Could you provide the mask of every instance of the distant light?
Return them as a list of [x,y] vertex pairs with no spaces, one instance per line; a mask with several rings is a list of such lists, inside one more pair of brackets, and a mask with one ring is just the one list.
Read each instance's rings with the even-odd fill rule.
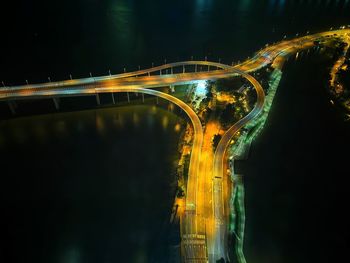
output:
[[199,96],[205,96],[207,92],[207,84],[205,80],[201,80],[197,82],[197,86],[195,90],[196,95]]
[[181,130],[181,126],[178,122],[175,126],[175,131],[178,132]]

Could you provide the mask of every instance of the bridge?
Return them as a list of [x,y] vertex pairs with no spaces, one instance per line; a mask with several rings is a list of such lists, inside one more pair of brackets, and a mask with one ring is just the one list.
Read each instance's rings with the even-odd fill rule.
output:
[[[100,104],[99,93],[111,93],[114,102],[113,93],[120,92],[130,93],[134,92],[156,96],[174,103],[186,113],[191,121],[194,131],[190,162],[185,205],[183,214],[180,221],[182,238],[181,249],[182,257],[184,262],[215,262],[220,259],[229,260],[227,239],[228,219],[227,199],[224,194],[226,186],[224,180],[227,176],[227,167],[228,161],[227,152],[231,139],[239,130],[250,122],[258,118],[264,109],[265,93],[261,85],[250,73],[269,65],[275,68],[282,68],[284,60],[296,53],[314,46],[316,40],[331,38],[343,39],[350,35],[350,29],[343,29],[320,33],[282,41],[259,51],[251,58],[238,65],[228,65],[207,61],[188,61],[172,63],[133,72],[107,76],[76,79],[38,84],[7,87],[0,89],[0,101],[7,101],[13,113],[15,113],[12,102],[16,100],[30,99],[53,98],[56,108],[60,108],[57,98],[68,96],[95,96],[97,104]],[[174,87],[175,85],[195,83],[201,80],[215,80],[239,75],[243,77],[255,88],[257,99],[254,107],[250,113],[230,127],[223,135],[216,149],[212,159],[208,156],[203,148],[204,137],[202,123],[193,109],[183,101],[169,94],[156,90],[156,88],[167,86]],[[207,162],[212,162],[212,169],[202,169]],[[210,189],[211,195],[208,200],[208,193],[203,189]]]

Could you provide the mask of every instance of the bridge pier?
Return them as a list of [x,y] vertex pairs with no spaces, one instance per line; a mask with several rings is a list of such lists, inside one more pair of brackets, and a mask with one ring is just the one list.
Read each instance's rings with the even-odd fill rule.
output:
[[115,104],[115,102],[114,93],[112,91],[111,95],[113,104]]
[[60,107],[59,102],[59,98],[53,98],[54,105],[56,110],[58,111]]
[[17,114],[16,113],[17,104],[13,101],[8,101],[7,103],[9,107],[12,114],[13,115]]
[[160,70],[160,75],[162,75],[162,70]]
[[98,93],[96,93],[96,100],[98,107],[100,104],[100,98]]
[[185,73],[185,65],[183,65],[183,73]]
[[196,63],[195,68],[195,72],[197,72],[197,69],[198,65]]
[[171,67],[171,74],[173,74],[173,67]]
[[127,97],[128,103],[130,103],[130,99],[129,92],[127,92]]

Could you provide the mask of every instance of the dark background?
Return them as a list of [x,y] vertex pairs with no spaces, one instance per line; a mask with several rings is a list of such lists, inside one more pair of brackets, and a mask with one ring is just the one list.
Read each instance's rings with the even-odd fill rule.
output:
[[[91,71],[94,75],[105,75],[110,68],[114,73],[135,69],[161,63],[188,59],[193,55],[195,59],[202,59],[207,55],[210,60],[226,62],[243,60],[265,45],[299,33],[324,31],[332,27],[350,24],[350,1],[329,1],[325,0],[293,1],[273,0],[269,1],[229,0],[163,1],[96,1],[1,1],[0,30],[1,34],[0,65],[0,79],[7,84],[24,84],[27,78],[30,83],[47,81],[48,75],[53,80],[67,79],[70,73],[75,77],[87,77]],[[323,58],[322,54],[316,54],[297,61],[291,60],[284,69],[284,74],[266,127],[252,148],[251,158],[246,162],[245,174],[247,217],[245,250],[248,262],[338,262],[348,252],[347,181],[348,174],[349,122],[343,122],[343,115],[331,106],[325,85],[333,58]],[[56,242],[61,237],[58,232],[47,237],[47,229],[54,229],[50,220],[49,197],[61,200],[54,211],[64,219],[74,215],[71,210],[60,209],[62,198],[55,193],[48,197],[34,199],[42,209],[38,215],[34,209],[25,209],[32,197],[30,193],[15,191],[16,198],[9,195],[9,191],[2,190],[3,216],[2,254],[10,258],[5,262],[61,262],[58,256],[63,251],[69,254],[64,262],[74,259],[78,262],[119,262],[112,238],[108,239],[98,249],[99,233],[88,232],[100,224],[113,238],[121,232],[114,226],[122,221],[105,220],[103,216],[118,199],[108,199],[111,206],[104,207],[102,201],[90,206],[88,191],[80,196],[84,209],[77,211],[76,219],[67,221],[61,226],[68,229],[67,233],[78,233],[70,230],[76,225],[85,225],[74,240],[63,236],[62,244],[73,244],[61,251]],[[27,167],[46,154],[46,149],[54,146],[57,152],[72,152],[77,146],[72,146],[67,150],[64,145],[70,145],[72,138],[57,142],[50,141],[43,145],[40,152],[34,149],[36,141],[26,149],[16,140],[11,141],[1,152],[2,156],[7,155],[12,148],[13,158],[3,158],[7,163],[6,167],[16,166],[20,172],[15,173],[10,169],[5,169],[0,176],[9,177],[0,184],[3,189],[13,189],[24,180],[15,178],[27,177],[33,171]],[[100,144],[101,135],[95,132],[97,125],[89,127],[84,140],[95,145],[98,158],[109,144]],[[149,257],[138,257],[133,245],[125,244],[119,248],[130,252],[134,262],[150,262]],[[24,183],[42,195],[47,187],[45,179],[40,186],[27,178]],[[101,158],[96,164],[96,173],[110,174]],[[114,169],[120,169],[130,161],[130,155],[119,154],[119,165]],[[126,147],[133,143],[134,137],[130,134],[117,143]],[[67,166],[65,171],[71,171],[75,166],[74,161],[66,161],[66,155],[59,155]],[[20,228],[17,222],[28,217],[34,220]],[[78,158],[83,156],[79,150],[73,157],[83,164],[90,162]],[[98,220],[89,220],[85,213],[99,214]],[[143,190],[154,193],[158,187],[151,184]],[[2,129],[13,129],[13,124],[2,122]],[[72,178],[72,173],[66,172],[61,183]],[[91,171],[92,185],[98,185],[99,181]],[[52,174],[47,166],[41,170],[41,178],[45,173]],[[149,246],[141,255],[150,255],[153,246]],[[24,229],[18,236],[10,233],[15,229]],[[67,134],[74,134],[75,125],[67,129]],[[164,215],[168,212],[163,204],[159,213]],[[122,173],[126,178],[133,176],[124,169]],[[141,237],[135,234],[132,240],[137,243]],[[17,149],[23,153],[16,156],[22,162],[15,161]],[[134,214],[126,212],[124,220]],[[133,205],[143,204],[141,198]],[[122,148],[117,147],[116,153],[122,153]],[[141,153],[146,157],[149,149]],[[177,145],[175,138],[170,145]],[[160,143],[160,154],[164,152]],[[73,202],[77,195],[66,204]],[[106,115],[108,121],[114,120]],[[126,223],[125,227],[134,228]],[[162,168],[157,174],[163,173]]]
[[1,40],[0,61],[1,66],[0,79],[9,84],[24,84],[26,78],[30,83],[47,81],[48,75],[53,80],[67,79],[71,73],[75,77],[87,77],[91,71],[94,75],[106,75],[109,68],[113,73],[122,72],[124,67],[131,71],[137,69],[139,65],[149,67],[153,61],[156,64],[163,63],[165,58],[169,61],[187,60],[191,57],[202,59],[206,56],[211,60],[221,60],[228,63],[246,58],[266,44],[281,40],[285,34],[290,38],[297,33],[315,32],[348,24],[350,7],[348,1],[311,0],[307,1],[259,0],[225,0],[221,1],[205,0],[181,0],[175,1],[153,0],[149,1],[131,0],[100,0],[51,1],[34,0],[30,1],[2,1],[0,5],[1,12],[0,21]]

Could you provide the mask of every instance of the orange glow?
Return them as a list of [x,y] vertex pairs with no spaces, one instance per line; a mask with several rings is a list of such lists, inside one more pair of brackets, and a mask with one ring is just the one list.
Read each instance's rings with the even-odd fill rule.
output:
[[105,130],[105,126],[103,118],[99,115],[97,115],[96,118],[96,127],[97,131],[101,134],[103,134]]
[[175,126],[174,130],[177,132],[179,132],[181,130],[181,126],[178,122]]
[[219,92],[221,93],[218,93],[216,97],[217,101],[221,102],[234,103],[236,102],[236,98],[231,94],[223,92]]
[[[60,96],[78,94],[88,94],[93,95],[100,92],[137,92],[160,97],[171,102],[168,109],[172,109],[176,105],[182,108],[190,118],[192,126],[186,130],[182,149],[184,158],[180,160],[179,164],[183,164],[185,159],[190,158],[187,182],[183,182],[180,186],[186,193],[186,199],[177,197],[176,202],[179,206],[179,214],[188,214],[187,219],[181,220],[181,229],[187,229],[186,234],[203,237],[206,233],[208,250],[213,251],[214,242],[221,243],[216,239],[221,233],[216,232],[224,223],[227,212],[222,204],[229,198],[229,189],[227,185],[227,165],[225,153],[236,132],[260,113],[263,106],[264,100],[264,92],[261,86],[249,73],[257,70],[271,63],[276,68],[281,68],[286,58],[293,55],[297,57],[302,50],[314,46],[314,40],[331,33],[325,32],[278,43],[274,45],[270,45],[258,52],[256,56],[233,67],[221,64],[222,69],[208,72],[202,72],[178,74],[142,76],[140,75],[167,69],[163,67],[147,70],[116,75],[107,78],[103,77],[93,82],[89,79],[85,79],[16,87],[12,89],[0,89],[0,96],[3,100],[20,97],[40,97],[56,95]],[[254,87],[258,96],[257,104],[250,113],[226,131],[221,130],[220,123],[209,120],[204,131],[200,120],[191,107],[176,97],[153,89],[179,83],[186,83],[196,80],[218,79],[235,76],[238,74],[244,76]],[[332,69],[330,83],[340,91],[342,87],[336,83],[337,73],[344,63],[341,57]],[[215,95],[218,102],[232,103],[236,102],[236,98],[231,94],[223,92]],[[96,129],[102,134],[105,130],[105,124],[101,116],[96,115]],[[179,62],[180,66],[190,64],[212,66],[216,63],[202,61],[192,62]],[[215,152],[212,145],[212,139],[215,134],[221,134],[222,138]],[[332,31],[344,39],[350,30]],[[167,129],[169,125],[169,119],[165,116],[162,120],[162,128]],[[248,113],[249,109],[247,103],[243,100],[243,107]],[[177,132],[181,130],[180,124],[176,124],[174,128]],[[139,116],[134,115],[134,122],[139,124]],[[65,131],[65,122],[61,127],[56,128]],[[124,124],[122,119],[117,119],[116,123]],[[156,106],[152,106],[151,112],[156,112]],[[185,212],[186,206],[190,211]],[[214,183],[216,187],[214,192]]]
[[163,129],[166,129],[168,127],[169,121],[168,117],[166,116],[165,115],[162,119],[162,125]]
[[133,115],[133,123],[136,125],[138,125],[140,121],[139,116],[138,114],[134,112]]

